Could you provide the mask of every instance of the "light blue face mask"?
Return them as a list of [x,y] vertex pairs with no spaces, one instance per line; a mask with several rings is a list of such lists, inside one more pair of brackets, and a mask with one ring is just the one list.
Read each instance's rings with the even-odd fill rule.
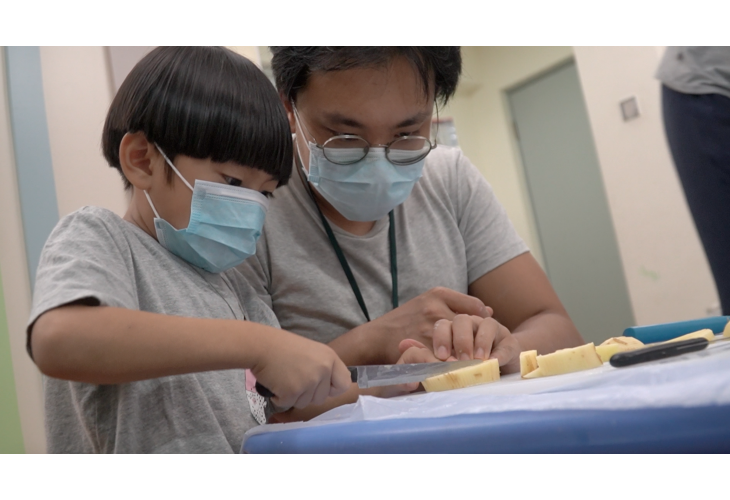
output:
[[158,147],[158,149],[168,164],[187,187],[193,191],[190,220],[187,228],[177,230],[160,216],[154,206],[148,193],[143,191],[155,215],[154,223],[159,243],[170,252],[186,261],[211,273],[219,273],[236,266],[255,253],[257,240],[260,236],[268,206],[268,199],[262,194],[254,190],[212,182],[196,180],[194,188],[187,182],[168,158]]
[[[395,166],[387,159],[384,147],[371,147],[365,158],[353,164],[343,165],[333,163],[326,158],[323,151],[313,143],[307,141],[309,149],[309,172],[305,171],[308,180],[317,190],[338,212],[350,221],[377,221],[406,200],[410,194],[415,184],[422,175],[425,158],[413,164],[402,166]],[[348,156],[361,154],[344,149],[336,153],[332,152],[327,154],[340,154],[343,162],[349,161]],[[391,150],[390,154],[397,162],[399,151]],[[303,161],[296,141],[298,155],[303,169]]]

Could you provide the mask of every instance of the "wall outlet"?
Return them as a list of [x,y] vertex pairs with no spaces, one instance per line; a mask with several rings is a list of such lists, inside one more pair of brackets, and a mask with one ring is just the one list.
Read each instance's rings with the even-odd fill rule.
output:
[[640,115],[640,111],[637,98],[635,96],[631,96],[631,97],[620,102],[620,106],[624,122],[625,121],[629,121],[638,118]]

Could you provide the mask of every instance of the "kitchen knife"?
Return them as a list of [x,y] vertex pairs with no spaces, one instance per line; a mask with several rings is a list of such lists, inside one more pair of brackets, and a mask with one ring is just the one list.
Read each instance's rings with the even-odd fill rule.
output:
[[[459,361],[426,363],[408,364],[352,366],[347,368],[350,372],[352,382],[357,382],[359,388],[367,388],[380,386],[395,385],[422,381],[427,378],[482,363],[485,360],[477,359]],[[256,390],[262,397],[274,397],[273,393],[257,381]]]

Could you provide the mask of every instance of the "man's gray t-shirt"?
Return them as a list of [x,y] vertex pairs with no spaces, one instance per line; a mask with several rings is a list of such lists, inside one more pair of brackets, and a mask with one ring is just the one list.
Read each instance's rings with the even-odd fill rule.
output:
[[[528,250],[527,246],[518,235],[486,180],[458,149],[438,147],[427,158],[421,178],[406,201],[395,209],[399,304],[402,304],[434,287],[446,287],[466,294],[468,286],[483,275]],[[238,267],[264,301],[271,305],[283,329],[326,343],[366,322],[365,318],[325,232],[316,208],[300,176],[296,170],[288,184],[276,190],[268,211],[266,223],[255,255]],[[330,224],[356,279],[371,318],[376,318],[392,310],[389,244],[389,220],[386,215],[366,236],[356,236]]]
[[[170,253],[143,230],[109,211],[98,207],[84,207],[62,219],[51,234],[43,250],[38,267],[29,326],[46,311],[84,299],[108,306],[186,317],[248,320],[278,327],[278,323],[270,308],[261,301],[242,275],[235,269],[219,274],[212,274],[191,265]],[[95,385],[44,377],[44,389],[48,452],[196,452],[232,453],[239,451],[244,433],[257,424],[250,411],[246,393],[244,370],[227,370],[188,374],[115,385]]]
[[689,94],[719,94],[730,98],[730,47],[696,46],[698,47],[667,47],[657,72],[656,77],[668,87],[678,92]]

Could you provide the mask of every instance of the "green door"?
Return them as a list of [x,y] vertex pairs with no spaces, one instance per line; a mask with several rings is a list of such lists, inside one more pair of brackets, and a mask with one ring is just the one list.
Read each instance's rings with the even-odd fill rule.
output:
[[621,335],[625,328],[634,324],[634,319],[591,131],[575,64],[571,61],[508,92],[508,97],[537,228],[547,274],[568,312],[586,341],[599,343],[609,337]]

